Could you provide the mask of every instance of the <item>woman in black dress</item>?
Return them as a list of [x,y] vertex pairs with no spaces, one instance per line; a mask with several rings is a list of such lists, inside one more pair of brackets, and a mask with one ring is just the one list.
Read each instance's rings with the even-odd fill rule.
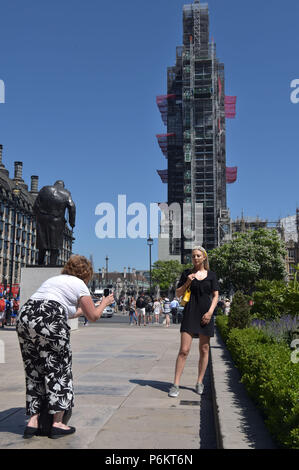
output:
[[198,369],[198,377],[196,385],[196,392],[201,395],[204,389],[203,380],[207,366],[209,357],[209,349],[210,337],[214,337],[214,327],[213,314],[218,302],[218,293],[219,289],[216,274],[209,270],[208,256],[206,250],[202,247],[195,247],[192,251],[192,259],[193,269],[185,270],[182,274],[176,290],[176,297],[183,297],[187,289],[191,289],[190,301],[186,304],[180,330],[181,334],[181,343],[179,352],[176,363],[174,383],[170,389],[169,394],[170,398],[179,396],[179,384],[186,360],[190,350],[193,337],[199,337],[199,349],[200,355]]

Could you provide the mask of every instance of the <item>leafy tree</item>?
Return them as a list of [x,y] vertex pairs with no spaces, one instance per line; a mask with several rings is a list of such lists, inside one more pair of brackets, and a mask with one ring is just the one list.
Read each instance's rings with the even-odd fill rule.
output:
[[257,281],[262,279],[273,280],[282,280],[285,276],[285,264],[284,260],[286,255],[285,245],[275,230],[259,229],[255,231],[250,231],[243,233],[238,233],[232,241],[214,249],[209,254],[209,258],[211,269],[215,271],[221,281],[222,290],[228,293],[232,289],[236,291],[239,290],[245,293],[250,293],[254,290],[254,286]]
[[154,284],[160,286],[161,291],[167,291],[171,287],[175,287],[177,281],[181,274],[183,270],[188,267],[184,265],[181,265],[179,261],[174,260],[168,261],[162,261],[158,260],[153,264],[152,277]]

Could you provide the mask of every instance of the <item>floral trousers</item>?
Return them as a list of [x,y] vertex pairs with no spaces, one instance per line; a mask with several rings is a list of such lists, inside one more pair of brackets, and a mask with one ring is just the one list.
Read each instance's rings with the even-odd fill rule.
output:
[[72,354],[70,348],[70,327],[68,326],[64,309],[58,302],[46,300],[28,300],[19,312],[16,324],[16,328],[25,370],[26,394],[26,414],[30,416],[40,413],[42,407],[46,403],[48,413],[52,414],[70,409],[73,405]]

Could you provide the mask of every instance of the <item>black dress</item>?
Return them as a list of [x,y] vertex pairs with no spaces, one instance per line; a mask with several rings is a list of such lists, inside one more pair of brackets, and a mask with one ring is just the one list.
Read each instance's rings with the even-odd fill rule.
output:
[[[204,326],[201,325],[201,320],[203,315],[208,312],[212,302],[212,293],[215,291],[219,291],[218,281],[215,273],[209,270],[206,278],[202,280],[194,279],[190,285],[191,293],[190,300],[186,305],[184,309],[183,318],[181,325],[180,332],[187,332],[194,337],[198,337],[199,334],[211,337],[214,337],[214,314],[209,323]],[[181,287],[187,281],[188,275],[192,273],[192,269],[188,269],[183,272],[179,281],[177,288]]]

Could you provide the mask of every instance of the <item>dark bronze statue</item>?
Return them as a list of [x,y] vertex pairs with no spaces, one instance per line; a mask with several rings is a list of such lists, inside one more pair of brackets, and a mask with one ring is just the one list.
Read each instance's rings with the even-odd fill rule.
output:
[[39,192],[34,204],[33,209],[36,216],[37,226],[37,247],[39,251],[38,264],[44,266],[46,251],[50,250],[50,265],[56,266],[59,252],[63,245],[63,235],[66,223],[65,216],[66,209],[68,209],[69,219],[69,223],[72,229],[75,225],[76,207],[72,199],[70,192],[64,188],[64,181],[56,181],[53,186],[44,186]]

